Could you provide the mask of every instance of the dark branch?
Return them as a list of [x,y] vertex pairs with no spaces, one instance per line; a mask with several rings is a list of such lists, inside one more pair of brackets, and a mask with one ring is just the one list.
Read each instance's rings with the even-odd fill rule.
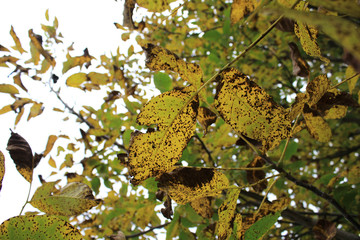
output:
[[194,136],[200,143],[207,154],[213,166],[211,167],[216,167],[216,163],[215,163],[213,158],[212,157],[210,150],[207,148],[205,144],[200,137],[196,134]]
[[151,226],[148,230],[141,232],[130,235],[128,235],[127,234],[126,239],[134,238],[145,234],[154,230],[155,229],[166,227],[166,226],[171,223],[169,222],[165,223],[164,224],[152,227]]

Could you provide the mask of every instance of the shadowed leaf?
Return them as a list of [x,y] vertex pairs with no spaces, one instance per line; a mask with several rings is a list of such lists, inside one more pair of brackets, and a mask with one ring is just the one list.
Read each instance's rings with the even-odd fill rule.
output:
[[336,234],[336,224],[327,220],[323,219],[320,219],[313,228],[313,231],[316,239],[319,240],[330,240],[334,238]]
[[360,5],[359,1],[349,0],[333,0],[329,1],[319,0],[308,0],[308,1],[311,5],[319,7],[323,7],[329,10],[348,15],[356,18],[360,18]]
[[215,107],[227,123],[236,131],[248,137],[262,142],[263,148],[268,149],[272,149],[278,145],[282,139],[284,139],[290,134],[291,123],[285,109],[280,106],[262,89],[254,82],[235,68],[227,68],[219,76],[217,80],[219,82],[215,98]]
[[310,70],[308,65],[305,60],[301,57],[300,53],[296,44],[292,42],[289,43],[289,44],[291,52],[291,57],[293,68],[293,72],[292,72],[294,76],[308,77],[310,73]]
[[329,141],[330,141],[332,135],[331,130],[329,126],[325,121],[322,116],[320,116],[318,112],[309,108],[310,107],[306,104],[305,104],[303,112],[304,120],[305,118],[306,125],[311,135],[317,140],[325,143]]
[[5,172],[5,159],[3,154],[0,150],[0,192],[2,188],[2,182]]
[[11,132],[11,136],[9,139],[7,146],[7,150],[9,151],[10,155],[14,162],[19,173],[29,182],[33,181],[32,180],[33,169],[36,167],[39,162],[40,159],[37,159],[33,158],[33,156],[32,151],[30,146],[25,139],[18,134],[13,132]]
[[159,188],[166,192],[171,198],[173,200],[179,204],[185,204],[189,202],[192,202],[201,198],[213,196],[217,196],[224,188],[228,187],[229,181],[223,173],[210,169],[179,168],[178,168],[173,171],[169,173],[162,174],[159,178]]
[[31,205],[48,214],[70,216],[77,215],[82,213],[86,211],[99,204],[101,200],[99,199],[95,199],[90,188],[86,184],[78,182],[72,182],[68,184],[57,193],[50,196],[51,184],[46,184],[38,188],[33,197],[31,201]]
[[212,124],[215,123],[216,119],[217,118],[215,113],[214,113],[209,109],[205,107],[200,107],[199,109],[197,118],[200,123],[204,129],[206,135],[208,127]]
[[[265,177],[265,172],[262,170],[247,170],[246,173],[247,181],[251,184],[258,182],[260,182],[259,183],[251,187],[257,192],[262,192],[267,186],[267,181],[260,181],[263,180]],[[256,156],[253,161],[246,166],[250,168],[257,167],[261,167],[265,164],[265,160],[259,156]]]
[[348,66],[345,73],[345,79],[351,78],[352,76],[352,79],[348,81],[347,82],[349,90],[349,92],[351,95],[353,91],[359,78],[359,75],[358,75],[354,77],[354,76],[356,73],[355,69],[351,66]]
[[319,75],[319,76],[315,78],[307,85],[306,89],[306,93],[308,96],[308,105],[311,107],[315,105],[322,97],[327,91],[330,86],[330,80],[325,76],[327,75]]
[[235,215],[235,211],[238,197],[240,192],[240,189],[232,189],[227,191],[227,195],[226,198],[218,210],[219,220],[218,224],[217,229],[218,238],[222,240],[228,239],[231,235],[232,231],[231,223]]
[[79,239],[79,240],[83,239],[78,229],[69,223],[61,219],[54,216],[40,215],[30,215],[28,216],[19,216],[11,218],[7,220],[0,225],[0,239],[4,240],[13,239],[54,239],[75,240]]
[[198,106],[198,99],[196,96],[185,108],[185,105],[194,92],[193,87],[188,87],[181,90],[175,90],[164,93],[159,96],[152,98],[142,109],[137,118],[139,124],[149,126],[153,124],[157,124],[157,131],[145,133],[136,132],[132,134],[132,138],[129,149],[129,159],[128,166],[132,177],[133,175],[132,183],[137,184],[149,177],[155,177],[170,170],[175,163],[180,159],[183,150],[194,133]]

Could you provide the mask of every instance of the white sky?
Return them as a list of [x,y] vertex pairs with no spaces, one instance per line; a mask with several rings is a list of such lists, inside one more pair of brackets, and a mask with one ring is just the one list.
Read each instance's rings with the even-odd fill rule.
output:
[[[0,14],[0,44],[8,48],[15,45],[9,33],[12,24],[24,48],[29,49],[28,29],[33,29],[35,33],[42,34],[41,23],[46,25],[45,12],[49,8],[50,22],[57,16],[59,23],[59,30],[64,37],[65,48],[73,42],[76,50],[72,55],[82,55],[83,49],[88,48],[91,55],[98,58],[101,54],[115,52],[117,48],[124,44],[121,39],[121,31],[115,28],[114,22],[122,23],[123,1],[105,0],[64,0],[60,1],[50,0],[12,0],[1,3]],[[14,129],[15,113],[0,114],[0,150],[5,156],[6,167],[2,190],[0,192],[0,223],[9,218],[18,215],[26,199],[29,185],[17,171],[6,148],[10,133],[9,128]],[[79,136],[79,127],[63,121],[59,114],[50,115],[45,112],[41,115],[29,121],[26,120],[28,112],[27,110],[15,130],[27,140],[32,148],[33,152],[42,152],[45,148],[49,134],[59,134],[59,129],[65,134],[74,136],[73,131],[77,131],[75,136]],[[39,164],[34,173],[33,193],[40,184],[37,175],[42,174],[45,178],[50,175],[52,170],[48,165],[47,158]],[[0,68],[0,83],[13,83],[12,76],[8,77],[10,71],[6,68]],[[54,94],[42,91],[40,96],[34,96],[40,103],[54,98]],[[15,100],[0,92],[1,107],[11,103]],[[71,106],[87,102],[76,94],[76,98],[69,102]],[[30,90],[39,87],[34,80],[33,82],[22,82]],[[25,212],[34,210],[28,203]],[[0,56],[9,54],[1,51]],[[51,111],[45,107],[45,111]],[[60,60],[58,64],[61,69]]]

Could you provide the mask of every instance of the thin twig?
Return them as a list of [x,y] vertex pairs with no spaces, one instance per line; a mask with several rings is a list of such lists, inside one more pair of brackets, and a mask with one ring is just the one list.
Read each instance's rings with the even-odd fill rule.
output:
[[268,166],[258,167],[247,167],[229,168],[223,168],[211,167],[193,166],[184,166],[184,168],[188,168],[203,169],[211,169],[221,171],[228,171],[237,170],[254,171],[265,170],[270,168],[272,168]]
[[333,89],[346,82],[350,80],[360,74],[360,73],[357,73],[352,76],[346,79],[335,85],[329,88],[332,89]]
[[171,223],[169,222],[156,226],[152,227],[151,226],[148,230],[137,233],[130,235],[125,236],[127,240],[128,239],[138,237],[143,235],[154,230],[155,229],[166,227],[166,226]]
[[199,134],[195,134],[194,136],[201,144],[203,148],[207,154],[209,159],[211,162],[213,167],[216,167],[216,164],[212,156],[210,151],[206,146],[204,142],[202,140],[198,135]]
[[257,210],[255,214],[258,214],[267,197],[267,196],[269,193],[271,189],[280,177],[276,177],[278,178],[275,178],[272,182],[267,188],[266,192]]

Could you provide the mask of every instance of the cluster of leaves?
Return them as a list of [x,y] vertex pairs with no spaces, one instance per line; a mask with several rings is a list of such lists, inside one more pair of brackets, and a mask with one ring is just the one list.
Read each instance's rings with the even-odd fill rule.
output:
[[[60,70],[51,51],[62,42],[56,17],[52,27],[43,25],[44,37],[29,30],[31,58],[22,65],[16,53],[23,59],[28,55],[12,27],[10,33],[15,43],[14,52],[0,45],[0,50],[9,54],[0,57],[0,66],[13,68],[14,84],[6,83],[0,85],[0,92],[9,94],[15,102],[3,105],[0,114],[16,111],[15,127],[19,123],[27,104],[32,104],[28,120],[42,114],[44,104],[21,96],[27,90],[22,81],[40,81],[50,74],[49,88],[63,104],[64,108],[52,110],[74,115],[86,128],[80,128],[80,136],[74,143],[65,135],[51,135],[43,154],[33,156],[29,145],[19,134],[11,133],[8,148],[19,172],[31,183],[33,170],[42,157],[48,157],[50,165],[58,171],[68,169],[66,175],[68,184],[59,190],[56,182],[42,182],[29,203],[48,215],[27,215],[8,219],[0,227],[3,236],[26,236],[32,238],[51,235],[55,230],[73,239],[81,238],[79,231],[70,222],[80,228],[85,239],[96,239],[108,236],[113,239],[155,237],[154,229],[165,227],[167,240],[177,236],[181,239],[258,239],[266,234],[270,237],[279,238],[285,234],[291,239],[332,239],[357,239],[355,232],[360,230],[360,225],[350,213],[359,213],[359,123],[359,88],[357,81],[360,68],[359,33],[360,5],[354,0],[338,1],[283,1],[234,0],[231,4],[216,0],[204,2],[200,0],[182,2],[126,0],[124,5],[123,24],[114,23],[128,43],[133,35],[143,50],[136,53],[132,44],[125,55],[118,51],[110,57],[102,54],[95,69],[91,68],[91,62],[96,60],[86,48],[82,56],[71,56],[72,45],[67,50],[66,60]],[[61,99],[63,88],[77,88],[91,96],[92,92],[105,90],[107,94],[98,110],[91,106],[83,106],[77,111]],[[58,152],[67,152],[61,167],[56,166],[51,150],[59,137],[69,140],[68,149],[58,145]],[[72,171],[74,154],[80,147],[85,149],[85,157],[79,160],[83,168],[81,175]],[[162,93],[149,100],[145,98],[150,82]],[[96,200],[90,189],[98,194],[101,187],[109,189],[102,201]],[[134,18],[142,7],[149,12],[137,23]],[[0,179],[4,176],[3,157],[0,153]],[[269,192],[278,199],[271,202],[267,199]],[[146,68],[142,68],[142,54],[146,55]],[[309,206],[315,206],[317,212],[310,211]],[[40,232],[34,224],[44,226]],[[308,215],[319,215],[319,221]],[[17,226],[25,223],[21,231]],[[96,211],[84,212],[93,207]],[[161,211],[157,206],[163,204]]]

